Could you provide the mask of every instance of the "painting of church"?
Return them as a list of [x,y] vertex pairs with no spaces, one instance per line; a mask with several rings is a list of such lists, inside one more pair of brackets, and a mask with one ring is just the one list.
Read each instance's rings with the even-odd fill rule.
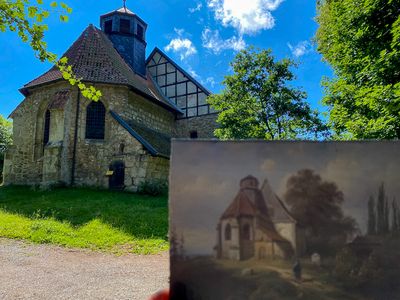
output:
[[67,57],[75,75],[88,85],[93,85],[103,93],[100,101],[95,102],[83,97],[76,86],[72,86],[64,80],[60,71],[55,67],[23,86],[19,91],[26,97],[9,117],[14,120],[13,146],[5,156],[4,173],[4,185],[50,185],[54,184],[81,185],[123,189],[135,191],[141,183],[150,180],[167,180],[169,171],[170,143],[171,138],[212,138],[216,125],[216,113],[205,101],[210,92],[162,51],[156,47],[146,59],[146,41],[147,25],[138,15],[124,7],[100,16],[100,29],[90,24],[63,56]]
[[217,226],[217,244],[215,248],[215,256],[220,259],[243,260],[252,258],[263,259],[269,257],[292,258],[294,255],[299,256],[303,254],[305,250],[305,240],[304,231],[301,226],[290,214],[283,203],[270,187],[267,180],[259,188],[259,181],[254,176],[247,176],[241,180],[239,192],[222,215]]

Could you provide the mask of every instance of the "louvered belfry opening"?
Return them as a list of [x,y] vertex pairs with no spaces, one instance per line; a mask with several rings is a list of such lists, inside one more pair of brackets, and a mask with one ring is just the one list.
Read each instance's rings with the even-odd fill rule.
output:
[[50,134],[50,121],[51,117],[50,112],[49,110],[46,110],[45,116],[44,133],[43,140],[43,144],[45,145],[49,142]]
[[87,106],[86,123],[86,132],[85,139],[94,139],[103,140],[105,136],[105,115],[106,109],[101,101],[97,102],[93,101]]
[[130,20],[126,19],[120,19],[120,32],[122,33],[129,34],[130,32]]

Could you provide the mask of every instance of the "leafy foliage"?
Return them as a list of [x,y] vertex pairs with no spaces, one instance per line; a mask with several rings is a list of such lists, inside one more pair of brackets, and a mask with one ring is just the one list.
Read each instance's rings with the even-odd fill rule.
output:
[[318,251],[325,253],[332,252],[345,244],[348,235],[352,235],[357,229],[356,221],[352,218],[344,215],[342,208],[344,200],[343,192],[338,189],[337,185],[333,182],[324,181],[319,175],[308,169],[304,169],[289,178],[287,182],[287,190],[284,196],[286,203],[290,206],[290,211],[293,216],[306,230],[307,245],[311,252]]
[[138,191],[139,194],[146,195],[154,196],[167,195],[168,193],[168,182],[162,180],[158,180],[155,179],[151,180],[147,180],[139,184]]
[[0,116],[0,183],[2,182],[3,168],[4,158],[5,152],[9,146],[10,145],[12,144],[12,123],[7,120],[1,115]]
[[330,124],[335,132],[335,137],[345,139],[387,139],[400,138],[400,2],[396,0],[319,0],[318,5],[318,13],[317,20],[320,26],[316,35],[319,51],[327,62],[334,68],[336,78],[324,80],[325,90],[324,103],[330,106]]
[[44,40],[45,33],[49,27],[43,22],[51,16],[51,12],[59,12],[60,22],[68,22],[68,15],[73,11],[68,5],[62,2],[51,2],[48,8],[45,6],[43,0],[37,0],[34,4],[32,0],[17,0],[13,1],[5,0],[0,0],[0,32],[4,32],[8,31],[17,32],[22,41],[29,44],[34,51],[37,57],[42,61],[47,61],[56,65],[62,73],[65,80],[69,81],[70,85],[77,85],[85,97],[94,100],[99,100],[102,95],[100,91],[96,90],[93,86],[87,86],[78,78],[74,75],[72,67],[68,65],[68,59],[64,57],[57,61],[57,55],[48,51],[47,44]]
[[304,101],[307,94],[300,89],[291,87],[287,84],[296,77],[290,69],[295,66],[294,62],[288,59],[276,61],[269,50],[256,50],[252,47],[239,52],[231,64],[234,74],[225,77],[224,82],[225,88],[221,94],[215,94],[209,97],[208,101],[215,110],[220,111],[217,121],[221,126],[215,132],[216,136],[223,139],[246,138],[257,138],[270,140],[283,139],[309,138],[311,136],[317,137],[322,134],[326,134],[326,127],[319,118],[317,111],[312,111],[308,103]]
[[5,151],[10,144],[11,146],[12,140],[12,123],[10,122],[1,115],[0,116],[0,161],[3,157]]

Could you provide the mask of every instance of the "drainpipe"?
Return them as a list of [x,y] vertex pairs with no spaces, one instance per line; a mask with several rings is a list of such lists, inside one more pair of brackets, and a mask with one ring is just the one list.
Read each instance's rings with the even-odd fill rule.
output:
[[81,94],[79,90],[78,91],[77,102],[76,109],[75,128],[74,133],[73,152],[72,158],[71,177],[71,185],[72,187],[75,183],[76,155],[77,146],[78,136],[79,115],[80,111],[80,96]]

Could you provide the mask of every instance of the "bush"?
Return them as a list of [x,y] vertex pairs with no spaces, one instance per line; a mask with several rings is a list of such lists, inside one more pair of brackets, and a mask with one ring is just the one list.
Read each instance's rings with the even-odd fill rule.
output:
[[137,193],[145,195],[157,196],[162,195],[167,195],[168,193],[168,182],[163,180],[158,180],[154,179],[152,180],[147,180],[139,184]]

